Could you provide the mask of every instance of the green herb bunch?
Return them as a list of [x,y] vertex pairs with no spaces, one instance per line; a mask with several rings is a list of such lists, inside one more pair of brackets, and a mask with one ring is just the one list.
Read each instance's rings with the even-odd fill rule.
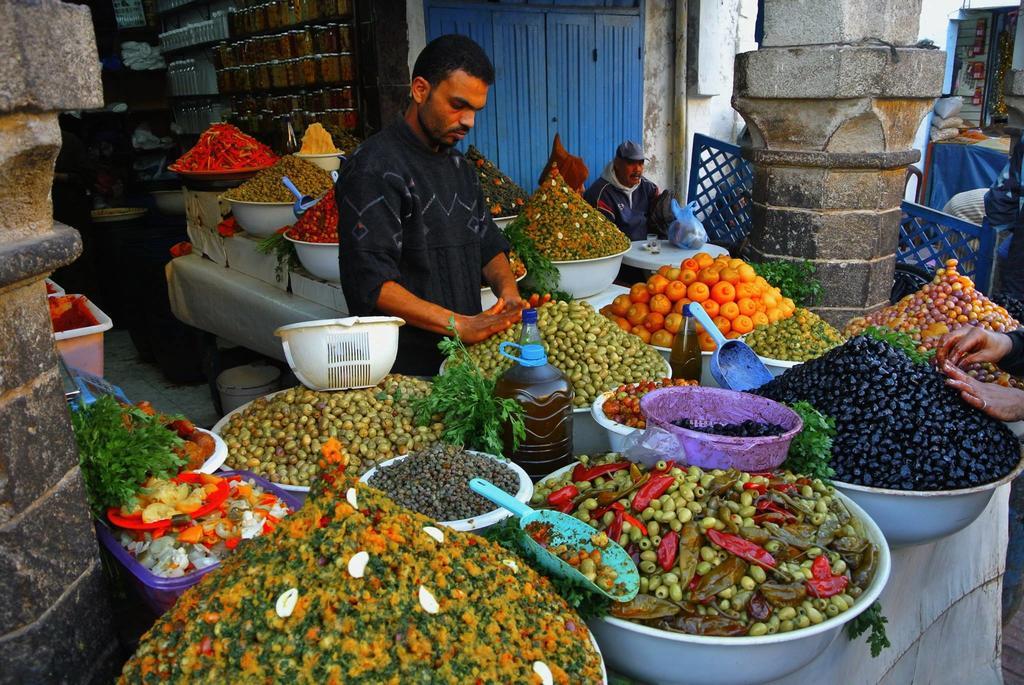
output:
[[483,532],[483,537],[502,546],[540,574],[548,577],[557,593],[564,598],[569,606],[573,607],[584,621],[608,615],[613,601],[601,594],[587,590],[578,584],[566,579],[552,575],[538,563],[534,559],[526,550],[522,532],[517,518],[512,517],[504,520]]
[[290,270],[300,266],[296,251],[293,243],[284,237],[284,231],[279,231],[268,237],[261,239],[256,246],[257,251],[264,254],[274,254],[277,258],[277,263],[275,267],[275,275],[279,281],[284,279],[284,268],[286,264]]
[[442,340],[437,346],[446,356],[445,372],[434,379],[431,394],[414,402],[413,406],[418,423],[425,424],[435,415],[442,415],[445,429],[441,437],[448,443],[497,455],[503,455],[503,425],[511,423],[514,450],[525,437],[524,409],[514,399],[495,397],[494,390],[496,381],[487,379],[480,368],[471,357],[455,329],[454,318],[448,324],[453,336]]
[[187,461],[172,450],[184,443],[176,433],[163,425],[156,417],[148,415],[137,408],[122,405],[110,396],[105,396],[90,405],[78,408],[71,416],[79,453],[79,460],[90,508],[97,517],[103,516],[107,508],[124,506],[132,500],[145,480],[151,476],[165,478],[175,476]]
[[783,467],[793,472],[828,482],[836,474],[831,465],[833,437],[836,433],[834,420],[824,415],[814,408],[809,402],[802,400],[789,405],[803,420],[803,428],[794,438],[790,445]]
[[815,276],[816,270],[813,264],[806,259],[801,262],[778,260],[751,264],[757,274],[761,276],[773,286],[778,287],[784,296],[793,300],[797,305],[805,308],[814,306],[820,303],[823,293],[821,283]]
[[893,330],[886,327],[869,326],[863,334],[886,343],[895,348],[904,352],[915,364],[928,364],[935,355],[935,350],[920,351],[917,344],[910,335],[905,332]]
[[560,280],[560,273],[549,258],[541,253],[537,248],[534,242],[527,234],[525,230],[527,219],[525,214],[521,214],[505,226],[503,230],[513,249],[519,256],[526,268],[529,280],[532,285],[528,290],[542,294],[551,294],[553,299],[563,301],[569,301],[573,298],[569,294],[559,290]]
[[870,629],[867,641],[870,646],[872,657],[877,657],[883,649],[891,647],[891,644],[887,636],[885,626],[887,619],[882,613],[882,606],[877,600],[867,609],[847,624],[847,635],[851,640],[855,640],[862,634]]

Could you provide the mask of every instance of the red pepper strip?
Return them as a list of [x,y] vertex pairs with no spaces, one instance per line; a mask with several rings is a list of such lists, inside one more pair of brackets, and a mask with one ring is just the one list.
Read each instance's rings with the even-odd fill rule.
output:
[[613,541],[618,542],[622,534],[622,530],[624,519],[624,512],[619,510],[615,510],[614,518],[612,522],[609,526],[606,532],[607,536]]
[[844,592],[848,585],[849,579],[844,575],[830,577],[826,579],[816,579],[808,580],[805,584],[809,594],[817,598],[827,598]]
[[753,490],[763,495],[767,490],[767,486],[762,483],[747,482],[743,484],[743,490]]
[[648,532],[646,526],[638,519],[634,517],[627,512],[623,511],[622,513],[623,515],[624,521],[629,523],[633,526],[639,529],[644,536],[648,536]]
[[768,479],[774,478],[775,474],[771,472],[749,472],[749,477],[760,477]]
[[799,489],[795,484],[791,483],[780,482],[770,483],[770,488],[777,491],[782,492],[786,494],[791,494],[798,491]]
[[624,511],[624,508],[622,504],[616,501],[609,505],[596,509],[591,514],[591,519],[599,519],[606,513],[613,510]]
[[568,501],[570,504],[572,499],[579,495],[579,491],[573,483],[550,493],[547,498],[548,503],[557,507],[559,507]]
[[832,569],[828,557],[823,554],[817,557],[813,562],[811,568],[812,578],[818,580],[824,580],[832,577]]
[[677,532],[670,530],[662,539],[657,551],[657,559],[659,564],[665,571],[669,571],[674,567],[677,558],[679,543],[679,536]]
[[240,541],[240,538],[229,538],[225,540],[225,546],[230,550],[234,550],[238,545]]
[[755,506],[758,511],[763,512],[771,512],[779,514],[785,519],[796,520],[797,517],[791,512],[785,508],[770,500],[766,499],[762,499],[757,502]]
[[753,517],[754,522],[759,525],[765,522],[769,522],[783,525],[791,521],[791,517],[775,512],[767,512],[769,513],[758,514]]
[[639,488],[633,498],[632,503],[632,507],[634,511],[641,512],[648,507],[651,501],[659,497],[669,489],[675,480],[675,477],[670,475],[660,475],[652,477],[649,481]]
[[572,480],[575,482],[588,482],[592,481],[598,477],[629,468],[629,462],[620,462],[616,463],[600,465],[588,469],[582,464],[578,464],[574,469],[572,473]]
[[566,500],[553,506],[558,511],[562,513],[569,514],[573,511],[574,507],[572,500]]
[[274,525],[270,523],[264,523],[263,527],[262,528],[262,532],[265,534],[269,533],[274,529]]
[[776,564],[774,557],[762,547],[738,536],[722,532],[709,528],[706,533],[709,540],[713,543],[718,545],[728,552],[749,562],[754,563],[764,568],[774,568]]

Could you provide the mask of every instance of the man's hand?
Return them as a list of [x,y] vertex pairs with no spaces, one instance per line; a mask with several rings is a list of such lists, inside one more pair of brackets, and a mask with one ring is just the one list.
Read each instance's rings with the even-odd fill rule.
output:
[[455,314],[455,321],[456,331],[465,344],[472,344],[480,342],[511,327],[521,318],[522,301],[517,304],[506,303],[504,299],[499,299],[495,305],[478,315],[470,316]]
[[1012,350],[1012,341],[1007,335],[990,331],[974,326],[966,326],[953,331],[945,335],[936,351],[936,359],[940,368],[948,362],[954,366],[964,367],[976,362],[988,362],[997,363]]
[[959,390],[962,398],[966,403],[982,411],[993,418],[1004,421],[1016,421],[1024,419],[1024,391],[1002,386],[996,383],[983,383],[970,377],[958,368],[947,362],[940,365],[940,369],[948,376],[947,385]]

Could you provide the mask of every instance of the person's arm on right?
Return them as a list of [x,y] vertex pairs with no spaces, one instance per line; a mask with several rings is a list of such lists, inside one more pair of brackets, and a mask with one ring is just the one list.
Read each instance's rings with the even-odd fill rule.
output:
[[974,326],[964,326],[945,335],[936,351],[936,361],[940,369],[948,362],[953,366],[962,368],[974,363],[988,362],[998,364],[1002,369],[1015,376],[1024,375],[1024,328],[1007,334],[990,331]]
[[377,302],[377,309],[389,315],[401,317],[410,325],[444,335],[451,335],[450,322],[454,318],[456,330],[463,341],[468,344],[480,342],[497,333],[504,331],[519,320],[521,314],[518,308],[507,312],[503,298],[488,310],[474,316],[463,315],[417,297],[395,281],[387,281],[382,285]]
[[1024,161],[1024,145],[1017,143],[1010,158],[989,190],[984,197],[985,214],[991,224],[998,230],[1002,230],[1015,224],[1018,220],[1022,191],[1020,174],[1022,161]]

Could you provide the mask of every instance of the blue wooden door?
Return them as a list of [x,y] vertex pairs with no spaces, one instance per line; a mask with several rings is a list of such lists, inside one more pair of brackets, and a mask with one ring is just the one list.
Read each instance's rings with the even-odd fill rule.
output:
[[600,174],[604,164],[611,158],[617,145],[628,138],[642,145],[643,89],[642,34],[638,17],[618,15],[597,15],[596,20],[597,65],[598,85],[594,92],[596,97],[594,103],[599,124],[599,136],[595,153],[603,160],[600,167],[591,167],[590,183],[594,181]]
[[593,178],[600,173],[598,154],[599,122],[595,105],[597,82],[597,60],[595,32],[595,17],[593,13],[553,13],[547,15],[547,84],[548,116],[547,139],[549,146],[556,133],[560,136],[563,145],[570,153],[584,158]]

